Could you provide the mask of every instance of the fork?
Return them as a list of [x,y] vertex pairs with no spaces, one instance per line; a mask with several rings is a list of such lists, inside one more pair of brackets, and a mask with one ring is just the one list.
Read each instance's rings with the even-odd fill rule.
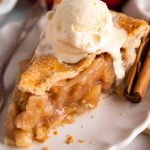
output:
[[5,103],[6,99],[6,94],[5,83],[4,79],[6,70],[9,64],[11,59],[15,53],[17,49],[25,39],[30,31],[31,31],[34,26],[42,15],[44,11],[44,10],[38,1],[37,3],[33,5],[29,11],[29,13],[23,24],[19,34],[17,38],[17,41],[15,42],[14,43],[11,47],[11,49],[10,49],[5,57],[4,61],[2,62],[0,62],[0,110],[2,109]]

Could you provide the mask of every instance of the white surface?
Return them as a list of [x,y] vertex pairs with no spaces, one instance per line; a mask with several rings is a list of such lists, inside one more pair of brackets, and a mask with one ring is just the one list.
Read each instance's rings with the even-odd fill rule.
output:
[[0,4],[0,15],[2,15],[7,13],[11,11],[14,7],[18,0],[2,0],[2,2]]
[[140,134],[133,142],[126,147],[121,150],[150,150],[150,137],[142,134]]
[[[80,117],[78,117],[77,121],[73,124],[69,125],[59,128],[59,136],[51,136],[50,141],[48,141],[44,144],[36,144],[29,150],[40,150],[40,147],[43,147],[43,145],[48,145],[50,142],[52,150],[61,150],[59,149],[68,150],[85,150],[83,149],[90,150],[116,150],[120,149],[128,144],[141,132],[147,127],[150,122],[149,112],[150,108],[150,92],[147,92],[147,94],[143,102],[143,103],[137,105],[129,103],[122,98],[120,98],[114,95],[110,96],[102,101],[100,106],[95,110]],[[16,76],[18,69],[18,62],[25,58],[29,57],[34,49],[38,41],[37,36],[38,38],[40,32],[38,27],[35,28],[28,38],[19,49],[17,53],[13,59],[8,69],[6,77],[7,81],[7,89],[10,90]],[[0,59],[3,60],[2,51],[4,57],[4,52],[7,52],[7,48],[4,46],[11,44],[12,38],[15,40],[14,35],[16,35],[18,28],[18,23],[14,23],[3,27],[0,31]],[[15,148],[6,146],[3,143],[3,126],[2,128],[3,120],[6,115],[6,106],[0,117],[0,149],[5,150],[15,150]],[[75,142],[70,145],[65,144],[65,139],[67,134],[73,135],[75,138]],[[81,144],[76,141],[80,139],[84,139],[85,143]],[[131,146],[130,150],[134,149],[137,145]],[[91,118],[92,115],[95,118]],[[146,148],[141,150],[147,150]],[[83,128],[80,127],[83,125]]]
[[150,0],[131,0],[123,7],[123,11],[127,14],[133,17],[144,19],[148,21],[150,20]]

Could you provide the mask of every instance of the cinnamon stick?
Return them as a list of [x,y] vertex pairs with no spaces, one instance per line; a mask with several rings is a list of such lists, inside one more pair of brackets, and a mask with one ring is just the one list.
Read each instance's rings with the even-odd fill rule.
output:
[[141,102],[142,98],[143,98],[149,82],[150,76],[150,54],[149,38],[149,34],[145,36],[144,37],[142,40],[141,45],[138,50],[137,56],[134,64],[131,69],[128,79],[127,87],[125,88],[124,95],[126,98],[128,100],[134,103],[136,103]]
[[137,56],[133,66],[132,67],[131,71],[129,75],[129,79],[127,89],[128,93],[129,91],[130,93],[131,89],[133,82],[136,72],[136,71],[138,67],[139,62],[142,52],[143,49],[146,42],[146,36],[144,36],[142,40],[141,44],[138,50]]
[[143,66],[138,78],[137,82],[134,89],[133,94],[137,93],[138,91],[139,96],[139,100],[141,100],[145,94],[146,90],[147,89],[150,78],[150,47],[149,50]]

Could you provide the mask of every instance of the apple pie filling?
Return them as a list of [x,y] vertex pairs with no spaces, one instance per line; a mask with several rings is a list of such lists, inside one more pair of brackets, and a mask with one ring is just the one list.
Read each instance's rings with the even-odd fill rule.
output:
[[[45,91],[45,94],[41,95],[36,95],[32,93],[28,92],[23,92],[17,88],[14,93],[14,102],[12,103],[8,112],[7,118],[5,123],[6,139],[5,139],[8,144],[12,144],[21,147],[27,147],[31,145],[33,140],[36,140],[40,142],[44,142],[48,138],[49,130],[54,127],[59,126],[65,123],[72,123],[75,116],[79,115],[94,108],[98,106],[101,91],[108,92],[112,87],[115,81],[115,75],[113,67],[113,62],[111,56],[106,53],[97,56],[87,68],[83,70],[76,76],[71,79],[66,78],[58,82],[51,87],[49,91]],[[11,120],[12,124],[8,124]],[[31,64],[29,68],[33,65]],[[11,113],[11,115],[8,114]]]

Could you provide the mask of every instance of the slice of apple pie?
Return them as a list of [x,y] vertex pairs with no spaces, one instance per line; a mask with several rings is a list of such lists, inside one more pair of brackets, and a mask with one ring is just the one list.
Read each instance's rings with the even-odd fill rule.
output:
[[99,99],[101,92],[108,93],[112,91],[119,86],[121,86],[125,76],[134,62],[136,55],[136,49],[140,46],[141,38],[147,34],[149,30],[149,26],[145,21],[131,18],[121,13],[113,12],[109,12],[106,6],[103,2],[90,0],[64,0],[57,8],[57,10],[48,13],[48,22],[43,34],[42,39],[38,47],[32,60],[22,62],[21,65],[20,76],[19,74],[17,85],[14,91],[12,103],[9,105],[7,117],[5,123],[5,144],[15,145],[19,147],[26,147],[31,146],[32,142],[35,141],[43,142],[48,139],[49,130],[65,123],[71,123],[75,117],[97,107],[99,103]]

